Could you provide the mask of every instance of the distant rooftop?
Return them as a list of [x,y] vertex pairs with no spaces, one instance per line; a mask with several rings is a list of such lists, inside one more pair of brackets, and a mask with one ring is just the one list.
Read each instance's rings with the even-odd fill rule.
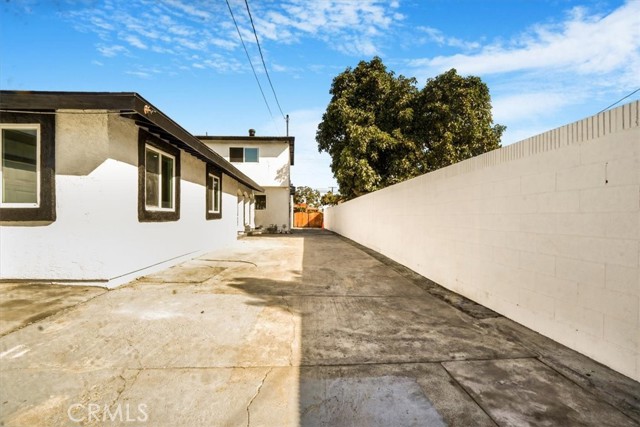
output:
[[290,150],[290,164],[294,165],[295,136],[249,136],[251,135],[243,136],[222,136],[196,135],[196,137],[202,141],[223,142],[261,143],[267,143],[271,142],[288,143]]

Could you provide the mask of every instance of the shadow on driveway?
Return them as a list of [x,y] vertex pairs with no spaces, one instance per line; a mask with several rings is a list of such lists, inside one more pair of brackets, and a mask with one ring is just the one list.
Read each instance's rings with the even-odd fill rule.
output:
[[[73,425],[71,418],[84,420],[79,425],[228,426],[501,426],[524,425],[631,426],[640,424],[640,384],[447,290],[376,253],[327,231],[301,230],[292,235],[252,237],[241,240],[234,250],[212,253],[110,291],[87,289],[84,304],[81,288],[8,288],[4,301],[12,301],[13,321],[36,322],[0,337],[0,426]],[[89,419],[89,405],[97,405],[99,420]],[[25,295],[42,295],[42,299],[30,300]],[[58,306],[61,312],[44,317]],[[125,412],[136,422],[125,422]]]
[[35,283],[0,283],[0,336],[2,336],[83,302],[87,301],[108,291],[103,288],[87,286],[73,286]]

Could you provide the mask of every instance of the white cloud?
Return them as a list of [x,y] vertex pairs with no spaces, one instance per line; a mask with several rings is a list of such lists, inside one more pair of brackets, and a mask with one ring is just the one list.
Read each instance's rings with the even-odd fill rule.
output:
[[107,46],[103,45],[98,45],[97,49],[103,56],[108,57],[114,57],[122,53],[127,53],[128,51],[124,46],[118,45]]
[[[502,140],[507,143],[513,142],[581,117],[575,117],[572,113],[585,114],[583,105],[602,102],[603,107],[619,98],[621,93],[627,93],[640,85],[640,0],[631,0],[605,15],[597,14],[583,8],[572,8],[559,22],[538,24],[507,40],[483,42],[478,46],[466,46],[472,51],[410,60],[407,75],[419,75],[423,79],[455,67],[461,75],[477,74],[488,84],[492,93],[494,121],[508,126]],[[458,40],[432,28],[426,27],[422,31],[432,42],[453,47]]]
[[[637,69],[640,64],[640,1],[632,0],[607,16],[589,15],[582,9],[573,9],[565,21],[557,25],[538,25],[506,44],[498,43],[485,45],[479,53],[416,59],[410,62],[411,67],[427,70],[431,73],[445,70],[453,67],[463,73],[483,75],[518,71],[549,70],[582,73],[607,73],[625,68]],[[437,33],[437,37],[445,37]]]
[[128,35],[124,37],[124,40],[128,42],[131,45],[140,49],[148,49],[147,45],[142,42],[139,37],[138,37],[134,35]]
[[178,0],[162,0],[162,4],[163,3],[169,6],[187,14],[188,15],[205,20],[209,19],[211,15],[209,12],[191,4],[193,2],[185,2]]
[[519,120],[526,120],[534,116],[547,115],[553,114],[563,107],[576,101],[576,99],[561,92],[538,92],[534,93],[518,93],[495,98],[492,103],[494,121],[498,123],[508,123]]
[[151,74],[147,72],[141,71],[126,71],[125,74],[127,74],[135,76],[146,79],[152,76],[151,75]]
[[[262,5],[254,15],[262,18],[254,18],[259,37],[283,43],[296,43],[304,37],[315,38],[324,42],[330,47],[346,54],[355,56],[380,54],[379,42],[384,39],[393,25],[405,18],[395,10],[399,6],[397,2],[390,3],[382,0],[325,0],[321,1],[305,0],[288,0],[290,1],[275,4]],[[249,24],[240,18],[240,22],[247,30],[247,34],[251,36]]]
[[[239,71],[249,71],[249,66],[245,60],[240,68],[237,61],[240,45],[235,27],[232,23],[225,2],[213,2],[209,0],[105,0],[105,3],[95,2],[81,2],[73,4],[75,9],[62,13],[79,31],[95,33],[103,43],[97,47],[102,55],[112,57],[128,52],[125,47],[148,50],[153,53],[175,56],[186,61],[195,51],[208,58],[215,54],[221,58],[220,64],[207,67],[220,72]],[[399,3],[385,0],[288,0],[280,2],[252,2],[252,13],[264,54],[269,56],[269,43],[286,44],[298,43],[304,39],[314,39],[323,42],[330,48],[348,55],[360,57],[380,54],[382,45],[392,32],[393,26],[405,19],[398,11]],[[253,56],[257,54],[254,35],[243,0],[229,0],[242,35]]]
[[441,46],[446,46],[464,49],[465,50],[470,50],[477,49],[481,46],[479,42],[475,41],[471,42],[460,39],[455,37],[447,36],[441,31],[435,28],[427,26],[420,26],[416,28],[419,32],[424,33],[424,37],[418,39],[418,43],[433,42]]

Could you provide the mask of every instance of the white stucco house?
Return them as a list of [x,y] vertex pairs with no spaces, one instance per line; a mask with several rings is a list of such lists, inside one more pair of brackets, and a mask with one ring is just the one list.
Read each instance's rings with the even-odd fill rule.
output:
[[290,230],[292,225],[293,199],[290,175],[290,169],[294,162],[295,137],[267,137],[255,136],[255,131],[249,130],[249,136],[196,136],[206,145],[260,185],[265,190],[255,193],[255,205],[250,209],[255,209],[255,223],[244,223],[252,228],[277,226],[279,230]]
[[0,91],[1,170],[0,207],[0,280],[40,280],[49,282],[90,283],[111,287],[213,250],[224,248],[236,241],[238,221],[255,222],[251,216],[255,191],[263,195],[266,190],[136,93],[36,92]]

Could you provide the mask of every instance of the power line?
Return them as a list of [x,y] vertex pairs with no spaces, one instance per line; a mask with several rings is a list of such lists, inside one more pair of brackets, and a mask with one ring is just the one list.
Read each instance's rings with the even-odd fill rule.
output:
[[597,113],[596,115],[601,113],[605,111],[619,103],[625,99],[640,91],[640,88],[638,88],[622,98],[605,108]]
[[248,0],[245,0],[245,3],[255,37],[258,48],[264,69],[278,107],[284,120],[286,120],[285,116],[281,107],[273,85],[268,72],[263,54],[254,23],[249,7]]
[[233,21],[240,39],[248,60],[261,93],[266,106],[272,119],[275,124],[275,119],[267,101],[266,97],[263,90],[259,80],[255,69],[253,65],[248,51],[243,39],[236,20],[230,5],[229,0],[225,0],[227,5]]

